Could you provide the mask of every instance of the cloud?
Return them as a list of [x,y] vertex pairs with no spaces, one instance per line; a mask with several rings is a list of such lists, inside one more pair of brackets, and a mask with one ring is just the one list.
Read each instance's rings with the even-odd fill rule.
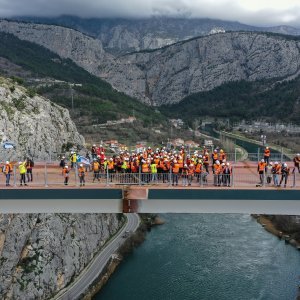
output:
[[23,16],[58,16],[63,14],[74,15],[81,17],[130,17],[139,18],[155,16],[166,16],[202,18],[205,17],[236,21],[249,24],[258,25],[270,25],[287,24],[300,26],[300,0],[195,0],[94,0],[0,0],[0,17]]

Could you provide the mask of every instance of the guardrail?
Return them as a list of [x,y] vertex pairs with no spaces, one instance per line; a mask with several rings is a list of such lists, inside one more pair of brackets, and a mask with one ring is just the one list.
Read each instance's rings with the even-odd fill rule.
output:
[[[245,187],[277,187],[276,178],[271,174],[263,174],[260,176],[257,172],[257,167],[253,166],[246,167],[236,166],[232,166],[232,173],[228,175],[224,174],[217,175],[212,172],[210,166],[209,173],[205,172],[199,174],[189,175],[175,174],[171,171],[163,173],[154,173],[156,174],[138,172],[138,173],[118,173],[106,171],[97,173],[87,170],[84,181],[80,182],[77,167],[70,170],[68,181],[68,186],[76,187],[80,186],[99,187],[109,187],[119,185],[141,185],[169,187],[175,186],[190,187],[230,187],[234,188]],[[33,169],[33,182],[29,181],[26,175],[26,185],[36,187],[65,186],[65,180],[61,168],[52,164],[45,163]],[[295,188],[300,187],[300,175],[297,170],[291,168],[291,172],[287,178],[286,184],[284,177],[281,183],[281,187]],[[10,186],[16,188],[20,186],[20,176],[15,165],[10,180]],[[5,186],[5,174],[1,173],[0,180],[0,186]],[[279,184],[283,175],[278,175],[278,182]]]

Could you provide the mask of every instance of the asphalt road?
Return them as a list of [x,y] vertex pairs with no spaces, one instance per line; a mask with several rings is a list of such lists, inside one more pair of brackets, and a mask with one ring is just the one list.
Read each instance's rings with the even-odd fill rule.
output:
[[54,299],[67,300],[73,300],[78,299],[81,294],[86,290],[95,279],[99,277],[99,275],[102,271],[106,265],[112,254],[116,253],[116,249],[117,250],[120,243],[124,240],[123,236],[126,231],[134,232],[138,227],[140,223],[140,217],[136,214],[126,214],[127,220],[127,224],[123,228],[102,250],[96,257],[90,266],[84,270],[70,287],[66,289],[66,291],[58,296],[54,297]]

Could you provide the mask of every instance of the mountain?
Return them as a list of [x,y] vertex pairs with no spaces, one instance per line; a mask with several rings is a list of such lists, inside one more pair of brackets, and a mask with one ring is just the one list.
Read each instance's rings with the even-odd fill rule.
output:
[[[158,130],[166,125],[165,117],[157,111],[146,105],[113,89],[110,84],[91,74],[77,65],[69,59],[64,59],[47,49],[34,43],[22,40],[11,34],[0,32],[0,36],[2,43],[0,45],[0,75],[7,77],[21,78],[25,86],[29,87],[39,94],[68,109],[80,133],[83,134],[88,142],[93,143],[100,140],[117,139],[124,143],[130,141],[144,140],[155,141],[163,136],[155,134],[154,130]],[[119,121],[119,123],[106,126],[99,126],[99,124],[104,124],[109,121]],[[131,120],[127,118],[135,116],[135,122],[125,122]],[[148,129],[151,124],[152,130]]]
[[300,35],[300,29],[289,26],[284,26],[264,27],[252,26],[236,22],[204,18],[182,18],[158,17],[139,19],[103,18],[97,18],[85,19],[73,16],[64,15],[56,18],[28,17],[19,17],[14,19],[35,23],[52,24],[59,25],[75,29],[100,40],[106,51],[119,54],[128,52],[159,48],[176,42],[189,39],[195,37],[208,35],[216,30],[235,31],[250,31],[269,32],[293,35]]
[[[51,25],[31,24],[4,21],[0,22],[0,30],[14,34],[19,38],[40,44],[64,58],[69,58],[82,67],[110,83],[115,89],[140,100],[145,103],[157,106],[168,103],[177,103],[187,96],[198,92],[210,90],[226,82],[243,80],[252,81],[266,79],[285,79],[297,77],[299,69],[299,38],[269,33],[243,32],[232,32],[215,34],[191,39],[158,49],[141,51],[116,57],[106,53],[95,40],[71,29]],[[58,35],[60,40],[68,40],[62,48],[56,41]],[[73,36],[77,38],[69,38]]]
[[102,247],[118,230],[123,225],[124,221],[121,215],[111,214],[0,214],[0,293],[2,299],[50,299],[59,291],[71,283],[78,274],[83,270]]
[[129,54],[116,58],[105,67],[99,70],[99,76],[106,80],[119,90],[153,105],[158,106],[168,103],[170,104],[179,102],[187,96],[198,92],[211,90],[227,82],[244,80],[249,81],[268,79],[284,79],[293,78],[299,74],[300,60],[300,39],[291,37],[267,33],[233,32],[212,35],[181,42],[160,49],[144,51]]
[[19,85],[16,81],[10,80],[0,77],[0,115],[1,141],[11,140],[16,145],[16,149],[6,150],[0,149],[0,160],[12,159],[17,160],[24,159],[28,154],[36,159],[47,159],[56,152],[58,155],[67,144],[75,145],[81,148],[84,146],[84,139],[78,132],[75,125],[71,119],[68,110],[55,104],[47,99],[37,95],[31,91]]

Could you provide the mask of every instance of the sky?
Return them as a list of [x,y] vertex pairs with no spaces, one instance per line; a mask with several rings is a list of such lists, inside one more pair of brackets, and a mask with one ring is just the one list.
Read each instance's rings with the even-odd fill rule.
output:
[[52,17],[64,14],[77,16],[86,18],[93,17],[118,17],[139,18],[155,16],[167,16],[197,18],[215,18],[224,20],[237,21],[247,24],[252,25],[272,26],[273,25],[292,25],[300,28],[300,0],[0,0],[0,17],[25,16],[47,16]]

